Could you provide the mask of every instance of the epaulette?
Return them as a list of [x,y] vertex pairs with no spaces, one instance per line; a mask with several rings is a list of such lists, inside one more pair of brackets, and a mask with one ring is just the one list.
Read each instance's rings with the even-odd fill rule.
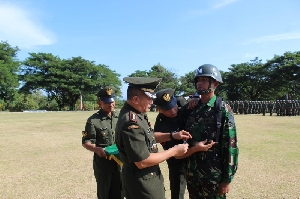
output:
[[133,122],[137,123],[138,118],[136,114],[137,113],[135,113],[131,111],[129,113],[129,119],[132,123]]

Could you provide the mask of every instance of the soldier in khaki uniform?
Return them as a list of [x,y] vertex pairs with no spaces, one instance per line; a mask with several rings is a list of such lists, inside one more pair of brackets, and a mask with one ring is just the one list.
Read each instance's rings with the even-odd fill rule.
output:
[[122,176],[126,199],[165,199],[165,192],[163,178],[159,165],[162,162],[174,156],[178,156],[182,155],[187,151],[188,145],[186,144],[179,144],[167,150],[158,153],[157,143],[168,141],[172,139],[187,139],[191,138],[189,133],[185,131],[162,133],[156,132],[156,136],[154,133],[146,113],[150,108],[153,103],[152,99],[156,96],[153,94],[154,90],[162,79],[157,78],[129,77],[122,79],[129,84],[127,91],[127,100],[126,102],[120,111],[116,132],[116,143],[119,150],[120,157],[123,163]]
[[97,195],[98,199],[121,199],[121,189],[120,168],[118,164],[113,160],[106,159],[105,147],[115,144],[115,130],[118,116],[114,110],[115,104],[115,100],[114,89],[107,87],[100,90],[97,95],[98,99],[98,103],[101,108],[99,111],[88,118],[83,132],[82,143],[83,147],[90,151],[94,152],[93,164],[94,174],[97,184]]

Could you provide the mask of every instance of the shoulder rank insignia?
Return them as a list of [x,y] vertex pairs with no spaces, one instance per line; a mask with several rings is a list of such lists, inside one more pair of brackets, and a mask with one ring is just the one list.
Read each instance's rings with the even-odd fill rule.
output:
[[138,129],[140,127],[137,125],[132,125],[128,126],[128,129]]
[[130,111],[129,115],[129,119],[132,123],[133,122],[137,123],[137,117],[136,113],[135,113],[131,111]]
[[82,136],[85,137],[87,136],[87,132],[83,131],[82,132]]

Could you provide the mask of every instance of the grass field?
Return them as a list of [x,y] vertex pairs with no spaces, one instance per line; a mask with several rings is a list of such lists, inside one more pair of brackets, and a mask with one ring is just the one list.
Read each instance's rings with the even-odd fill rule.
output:
[[[0,113],[1,122],[0,127],[0,198],[11,199],[17,199],[22,198],[27,199],[44,198],[51,199],[82,198],[96,198],[96,185],[93,174],[92,165],[92,153],[84,149],[81,145],[81,131],[84,129],[86,118],[94,112],[56,112],[34,113]],[[293,199],[300,198],[300,117],[285,117],[253,115],[235,115],[237,127],[240,152],[239,161],[239,167],[227,198],[234,199],[261,199]],[[160,164],[164,174],[167,192],[165,193],[168,199],[170,195],[166,162]],[[155,120],[156,113],[150,111],[149,116],[152,124]]]

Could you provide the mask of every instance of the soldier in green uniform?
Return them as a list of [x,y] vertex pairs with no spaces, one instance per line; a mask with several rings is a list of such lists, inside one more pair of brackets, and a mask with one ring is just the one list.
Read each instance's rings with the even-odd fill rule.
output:
[[184,154],[187,150],[189,144],[179,144],[167,150],[158,153],[157,143],[168,141],[172,139],[187,139],[191,138],[190,134],[185,131],[163,133],[159,132],[154,133],[146,113],[150,108],[153,103],[154,93],[153,95],[154,90],[160,82],[161,78],[128,77],[122,79],[129,84],[127,91],[127,100],[123,107],[121,108],[117,125],[116,134],[116,143],[119,150],[120,157],[123,163],[122,173],[122,177],[126,199],[165,199],[165,192],[163,178],[159,165],[162,162],[174,156],[179,156]]
[[93,164],[94,174],[97,184],[97,195],[98,199],[121,199],[121,186],[120,171],[120,167],[114,160],[110,160],[106,158],[106,153],[104,148],[113,144],[115,144],[115,130],[118,116],[114,110],[115,106],[115,99],[114,88],[107,87],[100,90],[97,95],[98,99],[98,103],[100,107],[99,111],[88,118],[83,132],[82,143],[83,147],[90,151],[94,152]]
[[238,151],[236,129],[232,110],[228,105],[222,102],[220,109],[216,109],[215,102],[219,101],[214,93],[215,90],[222,81],[221,75],[218,69],[214,65],[206,64],[199,67],[196,71],[194,79],[194,83],[198,93],[201,97],[198,104],[189,115],[186,124],[186,130],[190,132],[192,136],[192,140],[188,140],[189,146],[193,148],[194,144],[205,139],[216,142],[216,144],[206,152],[197,152],[189,155],[189,151],[180,158],[187,157],[185,166],[186,174],[187,186],[189,193],[189,198],[192,199],[208,198],[212,199],[219,198],[225,198],[230,189],[230,184],[237,170],[238,158]]

